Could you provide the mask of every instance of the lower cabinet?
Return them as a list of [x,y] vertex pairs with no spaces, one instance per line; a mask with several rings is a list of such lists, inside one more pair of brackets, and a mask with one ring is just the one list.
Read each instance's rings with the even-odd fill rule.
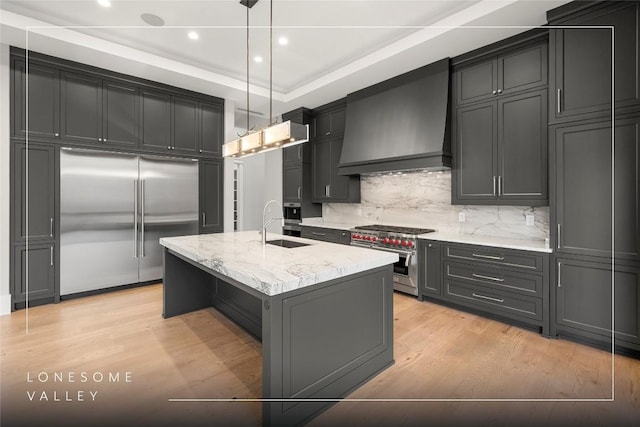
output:
[[419,299],[422,301],[425,295],[435,295],[440,296],[442,293],[442,276],[441,272],[442,250],[442,243],[434,241],[424,241],[420,240],[418,243],[418,253],[419,261],[418,265],[419,289]]
[[340,244],[349,245],[351,241],[351,234],[349,230],[344,230],[328,228],[324,228],[311,226],[301,226],[301,237],[311,239]]
[[611,348],[612,329],[615,330],[615,342],[616,346],[640,351],[640,266],[636,263],[615,263],[612,269],[611,262],[603,258],[601,263],[585,259],[562,257],[556,257],[555,264],[556,325],[558,336],[567,335],[598,343],[607,348]]
[[429,298],[468,308],[478,313],[539,328],[544,335],[550,335],[548,262],[550,257],[547,253],[474,245],[420,240],[418,245],[419,267],[419,299]]
[[55,243],[42,243],[40,244],[32,244],[27,247],[23,245],[14,247],[13,260],[13,302],[14,308],[21,308],[28,304],[43,302],[53,302],[56,294],[56,280],[55,267],[56,247]]
[[199,184],[200,188],[199,195],[200,214],[199,223],[199,233],[206,233],[223,232],[223,226],[223,161],[221,160],[201,160],[199,166]]

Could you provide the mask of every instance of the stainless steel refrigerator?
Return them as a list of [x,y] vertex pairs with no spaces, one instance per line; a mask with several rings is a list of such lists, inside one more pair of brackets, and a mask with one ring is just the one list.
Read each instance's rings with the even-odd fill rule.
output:
[[60,152],[60,193],[61,231],[60,294],[66,295],[123,285],[162,279],[162,249],[158,242],[161,237],[198,234],[198,162],[194,159],[183,159],[146,155],[135,155],[64,147]]

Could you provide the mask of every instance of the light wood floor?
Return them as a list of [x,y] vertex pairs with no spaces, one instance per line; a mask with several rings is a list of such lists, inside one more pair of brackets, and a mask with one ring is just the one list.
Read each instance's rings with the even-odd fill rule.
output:
[[[196,403],[168,402],[169,398],[256,398],[261,392],[261,344],[212,308],[168,319],[162,319],[162,290],[160,284],[28,309],[28,335],[25,309],[0,318],[1,393],[0,426],[138,426],[261,425],[261,411],[259,402]],[[433,401],[340,402],[310,422],[310,426],[624,426],[640,426],[640,360],[619,356],[563,340],[548,340],[536,333],[398,294],[394,298],[395,364],[348,396],[354,399],[437,399]],[[611,368],[615,369],[615,399],[611,401],[612,391]],[[509,401],[463,401],[454,399],[513,399]],[[120,374],[119,382],[107,382],[109,374]],[[63,382],[55,382],[54,373],[62,373]],[[126,372],[130,372],[131,382],[124,382]],[[530,401],[526,399],[546,399],[563,401]],[[82,391],[83,402],[78,401],[78,391]],[[41,401],[44,392],[49,401]],[[89,379],[82,383],[84,372]],[[93,402],[90,393],[97,393]]]

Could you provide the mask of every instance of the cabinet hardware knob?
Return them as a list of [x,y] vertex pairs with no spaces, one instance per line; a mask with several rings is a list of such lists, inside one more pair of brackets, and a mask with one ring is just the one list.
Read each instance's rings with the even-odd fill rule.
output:
[[501,94],[503,90],[502,89],[498,89],[497,93],[498,91],[498,94]]
[[204,150],[200,149],[199,152],[202,153],[203,151]]
[[171,150],[171,146],[168,146],[167,149],[170,150]]
[[54,135],[55,137],[59,137],[61,135],[59,133],[55,133]]
[[98,141],[101,142],[102,142],[102,138],[98,138]]
[[492,94],[496,95],[498,93],[496,92],[498,91],[494,90],[493,89]]

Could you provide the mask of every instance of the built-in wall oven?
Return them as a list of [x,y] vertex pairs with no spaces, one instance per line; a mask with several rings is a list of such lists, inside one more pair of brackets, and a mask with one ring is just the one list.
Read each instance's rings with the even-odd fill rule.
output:
[[301,211],[299,203],[285,203],[283,209],[284,224],[283,229],[283,234],[296,237],[301,237]]
[[393,265],[394,273],[394,289],[398,291],[418,296],[418,285],[417,274],[418,270],[417,251],[417,235],[423,234],[436,231],[432,229],[378,225],[370,225],[366,226],[359,226],[351,229],[351,245],[366,247],[374,249],[397,253],[400,259]]

